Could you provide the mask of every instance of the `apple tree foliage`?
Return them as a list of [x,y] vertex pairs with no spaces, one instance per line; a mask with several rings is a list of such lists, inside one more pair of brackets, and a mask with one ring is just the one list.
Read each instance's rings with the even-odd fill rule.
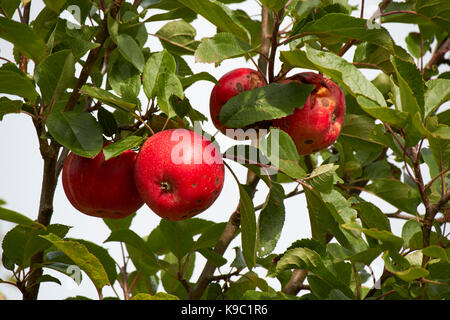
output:
[[[361,6],[351,7],[347,1],[260,0],[262,16],[249,15],[238,7],[244,0],[44,0],[45,6],[31,21],[29,12],[35,1],[0,0],[0,37],[13,45],[14,61],[0,58],[0,120],[10,113],[23,113],[31,117],[36,130],[44,165],[41,201],[36,220],[0,206],[0,219],[17,224],[4,235],[2,243],[2,266],[12,277],[0,281],[15,285],[26,299],[37,299],[41,282],[62,282],[44,271],[52,269],[71,277],[75,265],[81,270],[82,281],[91,281],[103,299],[102,288],[119,284],[123,291],[117,298],[158,299],[450,299],[449,224],[450,218],[450,111],[447,102],[450,96],[450,74],[445,68],[448,63],[450,1],[443,0],[380,1],[378,11],[360,16]],[[266,87],[242,93],[225,105],[220,116],[226,126],[238,128],[289,115],[297,105],[294,101],[305,100],[311,89],[309,85],[281,86],[273,83],[290,72],[309,70],[319,72],[329,77],[345,91],[347,111],[340,138],[332,147],[310,156],[300,157],[289,135],[272,128],[267,136],[261,137],[257,148],[263,162],[243,163],[251,173],[246,184],[238,184],[240,195],[239,206],[229,219],[219,224],[199,217],[177,222],[162,220],[142,238],[130,228],[134,215],[117,221],[103,220],[112,232],[104,242],[121,242],[135,269],[126,269],[112,258],[103,245],[68,237],[69,226],[51,223],[53,196],[63,162],[69,150],[81,156],[93,157],[99,153],[105,139],[115,141],[105,149],[106,158],[111,158],[130,148],[138,148],[152,132],[179,127],[192,128],[194,123],[209,120],[191,104],[185,90],[196,81],[218,82],[213,76],[204,72],[194,74],[186,59],[193,55],[196,62],[218,65],[228,59],[253,59],[271,83]],[[299,212],[285,212],[284,199],[295,197],[306,197],[311,233],[309,239],[299,239],[283,252],[274,251],[287,215]],[[396,23],[413,24],[418,31],[407,34],[404,48],[395,43],[387,27]],[[200,40],[192,23],[200,16],[218,29],[214,36]],[[269,190],[264,204],[254,204],[252,200],[257,183],[267,184]],[[242,242],[232,262],[223,257],[229,243],[238,234]],[[369,193],[396,208],[395,212],[385,212],[365,196]],[[384,264],[383,272],[373,280],[371,266],[377,258]],[[157,37],[163,48],[162,52],[146,46],[148,37]],[[147,23],[164,20],[164,26],[154,33],[148,33]],[[279,158],[271,154],[271,139],[279,138]],[[360,69],[378,70],[378,75],[372,80],[366,79]],[[394,219],[404,223],[401,232],[394,233],[391,223]],[[72,12],[78,24],[67,21],[62,14]],[[267,166],[278,169],[278,174],[266,175]],[[277,279],[279,287],[271,288],[267,279]],[[200,255],[208,260],[205,266],[195,261]],[[145,92],[146,102],[137,99],[141,91]],[[191,277],[194,270],[202,271],[198,279]],[[249,154],[255,147],[245,146]]]

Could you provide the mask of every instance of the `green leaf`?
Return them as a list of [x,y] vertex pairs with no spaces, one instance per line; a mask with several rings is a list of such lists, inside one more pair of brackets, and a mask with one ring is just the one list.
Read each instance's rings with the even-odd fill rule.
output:
[[[10,230],[5,236],[2,243],[3,254],[12,262],[23,268],[27,268],[30,264],[30,259],[35,253],[40,252],[48,248],[51,245],[46,241],[40,238],[39,235],[48,234],[48,231],[39,226],[27,227],[20,225],[18,225]],[[48,229],[60,233],[63,237],[67,232],[69,227],[65,227],[62,232],[58,226],[54,227],[49,226]]]
[[405,248],[410,247],[410,243],[411,239],[413,239],[414,234],[421,232],[421,228],[419,224],[416,220],[410,220],[406,222],[405,223],[402,228],[402,233],[401,235],[403,239],[404,243],[403,245]]
[[72,50],[74,57],[78,59],[82,58],[87,52],[100,46],[100,44],[98,43],[87,40],[83,33],[79,34],[74,31],[78,29],[73,29],[71,33],[67,32],[64,39],[62,40],[64,45]]
[[184,94],[183,87],[179,79],[175,73],[160,73],[157,80],[157,99],[159,108],[170,118],[176,115],[176,113],[173,107],[170,99],[173,95],[180,99],[184,99]]
[[446,79],[434,79],[427,82],[426,85],[428,89],[425,94],[425,104],[424,108],[425,112],[425,116],[430,116],[444,103],[450,100],[450,80]]
[[358,212],[358,216],[361,220],[364,226],[370,228],[375,228],[380,230],[384,230],[391,231],[390,223],[387,217],[380,209],[370,202],[363,201],[356,204],[355,203],[355,207]]
[[15,269],[15,263],[9,258],[7,256],[4,252],[4,250],[3,249],[2,259],[2,263],[6,270],[14,271]]
[[[327,52],[316,50],[310,47],[306,47],[306,56],[310,61],[320,68],[319,71],[323,70],[326,75],[330,76],[333,80],[338,81],[338,83],[355,97],[361,96],[371,100],[381,107],[385,107],[386,103],[383,96],[373,84],[369,81],[353,66],[342,58]],[[350,73],[354,76],[349,77]]]
[[344,233],[339,227],[339,224],[344,222],[342,217],[338,224],[331,210],[324,201],[320,194],[317,191],[304,188],[306,198],[310,221],[312,235],[312,239],[316,240],[323,244],[326,244],[327,233],[330,232],[334,235],[340,244],[346,248],[350,248],[351,244]]
[[119,97],[113,94],[108,91],[98,88],[85,85],[80,89],[80,93],[88,95],[108,105],[126,112],[128,112],[136,107],[136,104],[128,101],[128,100]]
[[208,248],[214,247],[219,239],[225,228],[226,224],[227,223],[215,223],[205,229],[195,243],[195,249]]
[[[258,48],[261,43],[261,23],[258,19],[254,19],[248,14],[252,13],[239,9],[232,11],[232,17],[241,24],[241,26],[245,28],[249,33],[251,39],[250,44],[252,48]],[[254,55],[257,53],[253,52],[250,54]]]
[[[381,22],[384,23],[394,22],[416,24],[423,28],[425,27],[433,29],[433,33],[437,35],[448,32],[450,24],[446,15],[450,9],[448,1],[442,0],[438,0],[426,1],[421,0],[413,2],[394,2],[387,6],[384,11],[385,13],[402,10],[406,13],[399,12],[401,13],[387,15],[381,18]],[[411,14],[406,12],[414,11],[419,14]]]
[[181,300],[176,296],[171,294],[160,292],[153,295],[145,293],[139,293],[132,297],[131,300]]
[[394,235],[394,234],[389,231],[385,230],[379,230],[375,228],[365,229],[367,228],[362,228],[361,230],[365,235],[378,240],[382,242],[386,243],[390,245],[392,244],[397,251],[400,249],[403,243],[403,239]]
[[268,8],[273,11],[279,11],[286,5],[287,1],[288,0],[261,0],[261,3]]
[[164,13],[156,14],[153,15],[144,21],[147,22],[161,21],[170,20],[183,19],[184,21],[191,22],[197,17],[197,14],[191,10],[185,7],[179,7]]
[[1,11],[0,9],[0,14],[5,15],[6,12],[6,17],[11,19],[13,17],[12,16],[19,6],[21,2],[20,0],[0,0],[0,6],[2,7],[4,11]]
[[3,119],[4,115],[11,113],[18,113],[22,110],[23,101],[19,100],[11,100],[5,97],[0,97],[0,121]]
[[363,251],[362,251],[350,256],[349,260],[355,263],[358,262],[364,263],[365,265],[369,265],[381,254],[383,250],[380,248],[369,248]]
[[[363,42],[357,45],[354,55],[353,60],[354,65],[359,68],[379,69],[383,71],[382,75],[389,77],[391,75],[395,72],[393,64],[392,66],[391,57],[392,53],[374,43]],[[407,61],[413,61],[412,59],[404,49],[394,44],[394,51],[396,51],[396,55]],[[387,94],[384,91],[383,94]]]
[[128,245],[130,245],[139,250],[143,252],[146,252],[151,253],[151,252],[145,241],[138,235],[133,231],[132,230],[124,229],[120,229],[112,231],[110,235],[104,242],[109,242],[114,241],[119,242],[123,242]]
[[271,129],[269,136],[264,139],[260,142],[259,148],[267,157],[271,162],[272,166],[280,169],[284,173],[293,178],[298,179],[305,177],[306,173],[299,164],[299,155],[296,147],[290,136],[284,131],[277,129]]
[[242,40],[248,42],[249,36],[247,32],[240,24],[237,20],[233,19],[232,11],[227,7],[221,3],[217,1],[213,0],[177,0],[181,3],[193,11],[202,16],[207,20],[216,26],[223,32],[228,32],[233,34],[238,37]]
[[283,201],[285,196],[283,187],[279,184],[272,182],[266,201],[262,209],[258,219],[258,250],[259,256],[264,256],[270,254],[275,248],[280,236],[285,220],[285,207]]
[[400,92],[400,96],[402,111],[406,112],[413,116],[417,111],[423,116],[424,104],[424,84],[420,72],[414,64],[395,57],[393,57],[392,62],[396,70]]
[[252,290],[247,290],[242,298],[244,300],[298,300],[302,299],[299,297],[288,295],[282,292],[264,292]]
[[120,96],[130,98],[135,98],[139,95],[141,83],[141,77],[139,72],[132,64],[127,61],[121,56],[113,53],[111,56],[108,68],[108,82],[114,92]]
[[420,33],[414,32],[410,32],[405,39],[405,40],[408,50],[411,54],[413,56],[416,58],[419,58],[424,55],[426,51],[430,49],[429,45],[427,46],[426,47],[424,42],[421,49],[421,37]]
[[25,24],[11,20],[0,16],[0,37],[14,44],[15,49],[21,53],[28,58],[34,60],[34,62],[39,63],[45,56],[47,52],[47,47],[45,43],[34,31],[31,27]]
[[449,280],[450,268],[450,263],[441,261],[442,262],[433,263],[429,265],[428,269],[430,273],[429,278],[438,280],[442,279],[445,280]]
[[113,158],[130,149],[136,148],[142,144],[147,138],[146,136],[140,136],[130,135],[126,137],[106,146],[103,150],[104,155],[106,160]]
[[195,61],[202,63],[214,63],[217,65],[223,61],[227,59],[243,56],[250,52],[252,48],[248,43],[243,41],[235,35],[229,33],[224,32],[216,34],[214,37],[205,40],[200,44],[195,52]]
[[318,167],[314,169],[308,177],[308,181],[314,189],[320,192],[325,193],[329,193],[333,190],[333,186],[338,180],[343,181],[336,175],[335,171],[340,167],[338,165],[330,164],[326,164]]
[[245,91],[229,99],[222,108],[219,115],[219,119],[225,126],[233,128],[241,128],[259,121],[267,120],[271,120],[275,118],[281,118],[293,113],[295,108],[302,108],[314,86],[302,84],[295,82],[291,82],[286,84],[281,84],[275,83],[267,85],[263,87],[252,90]]
[[180,78],[180,80],[182,84],[184,90],[186,89],[194,83],[200,81],[207,81],[211,82],[215,84],[219,84],[219,83],[215,77],[210,74],[206,72],[201,72],[193,75],[189,77],[184,78]]
[[144,68],[143,75],[143,85],[144,91],[147,97],[151,99],[155,97],[157,93],[157,80],[159,75],[163,73],[175,73],[176,69],[176,63],[174,57],[166,50],[160,51],[162,52],[153,53],[147,61]]
[[227,260],[222,256],[216,253],[213,249],[209,248],[201,248],[196,250],[205,258],[209,261],[211,262],[218,267],[220,267],[227,263]]
[[256,238],[257,234],[256,218],[253,203],[249,195],[245,189],[244,185],[239,184],[240,199],[239,204],[241,220],[241,229],[242,251],[247,267],[251,270],[255,266],[256,258]]
[[254,272],[250,271],[245,274],[236,281],[231,283],[230,287],[228,289],[225,293],[225,298],[231,300],[235,300],[242,299],[243,295],[249,290],[254,290],[257,288],[264,292],[264,291],[268,291],[268,286],[265,280],[258,277],[258,275]]
[[147,238],[147,244],[151,250],[153,252],[158,255],[168,254],[168,245],[159,225],[152,230]]
[[0,70],[0,93],[15,95],[28,99],[33,105],[38,95],[35,89],[33,84],[30,79],[26,77],[22,74],[12,71],[6,70]]
[[384,200],[403,211],[413,214],[416,214],[417,206],[420,204],[421,200],[418,190],[414,189],[408,185],[397,180],[387,179],[375,179],[372,183],[366,186],[365,189],[372,192]]
[[55,12],[59,14],[60,13],[62,8],[65,6],[66,2],[66,0],[44,0],[45,5],[49,8]]
[[373,142],[380,145],[382,144],[378,142],[371,139],[370,134],[374,128],[375,124],[373,118],[365,115],[350,114],[346,114],[345,117],[340,134],[340,137],[344,137],[353,143],[357,143],[360,145],[370,143],[369,147],[374,148]]
[[44,59],[36,66],[34,76],[36,81],[40,88],[44,100],[48,106],[53,102],[57,101],[59,97],[63,94],[65,90],[71,86],[74,79],[75,69],[75,62],[73,54],[70,50],[62,50],[48,56]]
[[239,268],[244,268],[246,267],[246,263],[241,249],[240,247],[235,247],[233,248],[235,251],[235,257],[230,265],[230,267]]
[[81,156],[94,158],[101,150],[103,146],[102,129],[100,125],[90,113],[69,111],[71,112],[54,112],[49,115],[46,122],[49,132],[56,141],[69,149],[74,153]]
[[136,215],[136,213],[134,213],[124,218],[118,219],[112,219],[104,218],[103,220],[110,230],[113,231],[124,229],[129,229],[131,225],[132,221]]
[[137,42],[129,35],[124,33],[117,36],[117,45],[120,52],[125,59],[133,65],[141,72],[143,71],[145,63],[145,59],[141,49]]
[[141,268],[151,269],[149,273],[154,273],[165,263],[157,258],[148,245],[140,236],[133,231],[128,229],[117,229],[119,230],[112,231],[110,235],[104,242],[121,242],[126,243],[127,249],[134,264],[138,264]]
[[448,262],[448,256],[444,248],[441,247],[436,245],[432,245],[421,250],[423,254],[433,258],[437,258],[441,260],[441,261],[445,261]]
[[166,50],[174,54],[179,56],[186,55],[192,55],[197,47],[199,42],[195,40],[196,33],[196,29],[191,25],[187,22],[182,20],[178,20],[169,22],[157,31],[156,35],[159,36],[161,43]]
[[44,226],[39,223],[35,221],[34,221],[26,216],[12,210],[0,207],[0,220],[9,221],[7,222],[15,223],[19,225],[31,227],[44,228]]
[[92,281],[99,292],[105,286],[110,284],[107,274],[103,266],[100,261],[96,256],[89,252],[87,248],[83,245],[75,241],[67,241],[63,240],[59,237],[54,234],[50,234],[42,237],[50,242],[67,255],[78,267],[85,272]]
[[68,239],[79,243],[87,248],[89,252],[99,259],[107,274],[110,284],[114,283],[117,277],[116,264],[114,260],[110,255],[106,249],[92,242],[81,239]]
[[310,22],[300,29],[300,32],[310,33],[316,35],[330,45],[343,43],[351,39],[355,39],[364,42],[372,43],[380,46],[391,54],[394,54],[394,43],[388,32],[385,28],[377,28],[367,29],[367,20],[355,17],[342,13],[330,13],[325,15],[321,18]]
[[354,295],[350,288],[344,284],[341,280],[328,270],[323,261],[322,257],[316,252],[307,248],[296,248],[287,251],[279,260],[276,266],[276,272],[279,273],[284,270],[293,269],[305,269],[312,272],[316,276],[327,283],[331,288],[340,289],[348,298],[354,298]]
[[59,279],[56,278],[47,274],[40,276],[36,281],[35,283],[49,282],[53,282],[58,284],[61,285],[62,285]]
[[184,259],[180,262],[171,252],[164,257],[165,262],[168,264],[168,268],[161,272],[161,282],[165,291],[170,294],[174,294],[184,300],[187,299],[187,294],[186,290],[182,284],[175,275],[177,274],[178,270],[178,265],[182,265],[186,263],[184,275],[188,283],[189,278],[192,273],[195,263],[195,255],[191,255],[189,260]]
[[353,221],[357,218],[357,211],[353,207],[354,198],[346,199],[342,193],[333,188],[330,192],[326,193],[322,192],[321,194],[322,198],[327,205],[334,217],[336,221],[340,223],[344,222]]
[[98,110],[97,115],[98,121],[102,127],[103,131],[104,136],[112,137],[116,132],[118,128],[116,120],[113,114],[101,106]]
[[184,230],[183,225],[176,221],[169,221],[162,219],[159,225],[162,233],[167,242],[167,244],[171,252],[180,260],[194,248],[194,242],[190,234]]
[[426,277],[429,275],[429,271],[423,268],[419,267],[411,267],[408,269],[403,271],[395,272],[393,273],[397,276],[404,281],[408,282],[412,282],[412,281],[417,279]]

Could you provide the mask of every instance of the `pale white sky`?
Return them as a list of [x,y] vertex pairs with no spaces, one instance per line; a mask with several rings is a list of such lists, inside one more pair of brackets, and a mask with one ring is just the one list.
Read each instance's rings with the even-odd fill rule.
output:
[[[7,202],[5,207],[26,215],[32,219],[36,218],[39,202],[43,162],[40,156],[35,130],[29,117],[21,114],[6,115],[0,125],[0,198]],[[74,238],[82,238],[101,245],[110,232],[102,220],[79,213],[67,200],[59,180],[55,196],[52,223],[59,223],[72,226],[67,236]],[[282,234],[275,251],[281,254],[294,240],[311,237],[305,197],[299,196],[285,201],[286,211],[286,218]],[[85,276],[81,285],[77,286],[71,279],[59,273],[50,270],[46,272],[60,279],[63,286],[52,283],[41,284],[40,299],[62,299],[73,296],[81,295],[96,299],[98,294],[89,279]],[[219,222],[226,221],[237,206],[239,199],[238,187],[227,170],[223,191],[215,203],[206,211],[196,217]],[[209,95],[213,87],[213,83],[201,81],[193,85],[185,93],[193,106],[209,118]],[[209,72],[217,78],[232,69],[240,67],[255,67],[251,64],[240,58],[225,61],[217,68],[213,65],[195,63],[191,56],[185,59],[195,73],[203,71]],[[135,232],[142,236],[148,235],[152,229],[158,225],[160,220],[145,204],[138,212],[131,227]],[[407,25],[391,24],[387,26],[396,42],[404,47],[404,37],[417,27]],[[197,39],[214,35],[215,27],[201,17],[192,24],[197,30]],[[259,7],[256,1],[249,1],[231,7],[244,9],[250,15],[259,14]],[[21,293],[16,289],[6,285],[0,285],[0,291],[9,299],[21,299]],[[122,261],[119,243],[106,243],[105,246],[116,261]],[[264,202],[268,187],[261,183],[254,199],[255,206]],[[12,46],[0,39],[0,55],[12,60]],[[394,208],[386,202],[365,194],[364,197],[374,202],[387,212],[395,212]],[[240,236],[231,243],[225,256],[230,264],[234,258],[234,247],[240,245]],[[223,151],[236,142],[220,134],[216,136]],[[245,181],[246,169],[238,164],[230,163],[243,184]],[[196,280],[206,260],[197,253],[197,267],[191,279]],[[31,19],[34,19],[43,5],[42,0],[34,0],[32,4]],[[158,40],[149,36],[148,45],[153,53],[162,49]],[[365,16],[372,15],[379,1],[366,1]],[[147,25],[148,32],[154,33],[167,22],[154,22]],[[0,237],[14,225],[0,221]],[[402,223],[398,221],[391,221],[395,233],[399,234]],[[216,131],[211,122],[205,124],[204,129],[213,135]],[[373,79],[378,71],[362,70],[368,79]],[[275,289],[280,290],[278,281],[268,278],[267,280]],[[103,292],[104,297],[115,296],[112,290],[106,287]],[[377,262],[374,266],[375,274],[380,274],[383,266]],[[255,270],[265,279],[265,272],[261,267]],[[4,278],[7,273],[0,266],[0,278]],[[285,185],[286,193],[293,189],[294,185]],[[353,50],[349,50],[345,57],[352,57]],[[359,4],[360,1],[351,0],[350,4]],[[147,101],[145,95],[141,92],[142,101]],[[121,295],[120,287],[116,285],[116,291]],[[228,264],[221,269],[226,273]],[[30,63],[29,71],[33,69]],[[359,16],[359,12],[354,13]]]

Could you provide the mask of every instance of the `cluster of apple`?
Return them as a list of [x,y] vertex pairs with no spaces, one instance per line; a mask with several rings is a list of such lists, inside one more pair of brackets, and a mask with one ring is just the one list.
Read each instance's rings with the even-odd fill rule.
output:
[[[156,133],[147,139],[138,153],[128,150],[119,155],[106,161],[102,151],[93,159],[83,157],[70,153],[64,164],[62,175],[63,188],[68,199],[75,208],[88,215],[104,218],[119,219],[130,215],[135,212],[145,203],[159,216],[168,220],[182,220],[187,219],[202,212],[212,205],[222,190],[224,179],[224,165],[220,154],[213,144],[196,132],[185,129],[171,129]],[[213,161],[203,161],[205,154],[211,156]]]
[[[310,72],[303,72],[280,81],[283,84],[295,81],[300,83],[311,84],[315,86],[304,105],[294,109],[294,113],[288,116],[270,121],[269,126],[279,128],[288,133],[294,142],[300,155],[308,155],[324,149],[333,144],[339,136],[344,118],[346,106],[344,93],[333,81],[323,75]],[[229,99],[243,91],[250,90],[267,85],[266,79],[260,72],[247,68],[240,68],[231,71],[224,75],[219,81],[220,86],[216,85],[213,89],[210,100],[210,111],[213,123],[222,133],[226,134],[227,127],[221,124],[219,120],[219,115],[223,106]]]
[[[188,219],[204,211],[212,205],[222,191],[224,180],[224,166],[220,153],[211,142],[195,132],[185,129],[169,129],[155,134],[148,138],[140,149],[139,153],[129,150],[116,157],[106,160],[102,151],[92,159],[83,157],[70,153],[64,164],[62,176],[63,188],[68,199],[75,208],[85,214],[101,218],[120,219],[132,214],[146,203],[154,213],[166,220],[181,220]],[[342,90],[331,80],[321,75],[306,71],[285,79],[281,83],[294,81],[316,85],[302,108],[296,108],[293,114],[270,122],[271,126],[280,128],[289,134],[295,143],[300,155],[307,155],[323,149],[334,143],[339,135],[345,112],[345,100]],[[242,92],[267,85],[265,77],[257,71],[246,68],[240,68],[231,71],[223,76],[212,90],[210,100],[210,111],[212,120],[217,129],[224,133],[228,128],[220,123],[219,114],[225,103],[234,96]],[[205,152],[209,155],[212,161],[204,161]]]

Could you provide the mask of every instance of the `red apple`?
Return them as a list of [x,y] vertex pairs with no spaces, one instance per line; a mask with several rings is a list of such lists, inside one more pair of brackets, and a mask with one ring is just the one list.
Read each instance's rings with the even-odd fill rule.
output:
[[213,123],[218,130],[225,134],[228,128],[219,121],[219,114],[224,104],[232,97],[242,92],[265,86],[267,83],[265,77],[260,72],[247,68],[239,68],[231,71],[222,76],[218,81],[220,85],[215,85],[211,93],[210,100],[210,113]]
[[117,156],[106,161],[102,150],[95,158],[86,158],[70,153],[64,163],[62,174],[62,181],[64,190],[67,197],[73,206],[81,212],[88,215],[102,218],[119,219],[130,215],[138,210],[144,203],[140,197],[135,185],[133,172],[135,162],[137,155],[134,151],[128,150]]
[[134,172],[137,189],[147,205],[158,215],[167,220],[182,220],[190,218],[209,208],[217,198],[222,190],[224,179],[224,165],[220,153],[212,143],[195,132],[185,129],[170,129],[155,134],[148,138],[141,148],[137,158]]
[[305,72],[293,76],[281,82],[284,83],[295,81],[315,85],[315,89],[310,94],[303,108],[295,108],[294,113],[283,118],[273,120],[273,126],[278,127],[288,133],[295,143],[298,151],[300,155],[306,155],[311,154],[326,148],[334,143],[339,136],[344,118],[346,107],[344,94],[341,89],[331,80],[322,75],[311,72]]

